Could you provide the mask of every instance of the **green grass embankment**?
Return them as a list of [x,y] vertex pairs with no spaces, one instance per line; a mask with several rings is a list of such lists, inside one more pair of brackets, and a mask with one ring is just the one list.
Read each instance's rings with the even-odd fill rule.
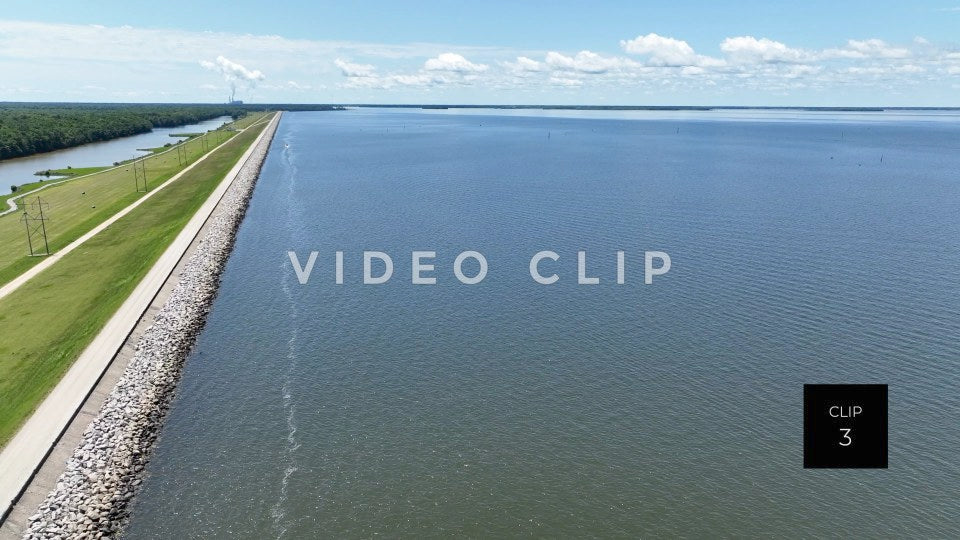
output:
[[[52,252],[57,251],[146,194],[137,190],[133,163],[126,162],[119,166],[50,186],[21,200],[19,206],[29,208],[39,197],[45,206],[47,241]],[[143,163],[149,189],[155,188],[185,168],[182,153],[186,153],[186,162],[193,163],[212,149],[236,136],[236,132],[223,129],[174,146],[166,152],[146,157]],[[29,256],[28,243],[24,224],[20,221],[20,212],[14,212],[0,217],[0,285],[8,282],[43,259]],[[263,114],[251,114],[230,126],[236,129],[242,129],[263,118]],[[43,185],[46,182],[36,182],[19,189],[17,195]],[[0,200],[3,205],[7,204],[5,200]]]
[[[192,170],[144,203],[0,301],[0,447],[7,442],[106,323],[265,126],[261,124],[233,138]],[[80,215],[75,226],[79,231],[83,223],[92,224],[94,219]]]

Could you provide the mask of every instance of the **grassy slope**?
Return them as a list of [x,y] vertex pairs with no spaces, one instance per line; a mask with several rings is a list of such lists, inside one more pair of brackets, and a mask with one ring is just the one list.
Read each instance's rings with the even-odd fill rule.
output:
[[[57,180],[52,179],[50,180],[39,180],[24,184],[18,185],[18,192],[7,192],[0,196],[0,211],[6,210],[8,206],[6,202],[9,198],[14,197],[23,193],[34,189],[43,186],[45,182],[52,182]],[[5,189],[9,188],[9,186],[0,186],[0,188]]]
[[0,301],[0,446],[6,442],[52,388],[129,294],[263,128],[262,124],[236,137],[202,163],[129,214]]
[[[135,191],[134,174],[131,163],[125,166],[69,181],[49,188],[25,198],[28,203],[40,196],[48,205],[44,211],[49,220],[47,224],[48,239],[51,251],[58,250],[144,195],[144,193]],[[0,285],[8,282],[40,261],[40,257],[29,257],[25,230],[17,211],[0,218]],[[177,150],[149,157],[144,161],[149,186],[156,187],[182,169],[177,156]],[[199,137],[182,144],[187,149],[191,164],[205,152],[204,145]],[[236,127],[241,128],[251,124],[263,115],[252,114],[240,120]],[[217,134],[210,134],[208,138],[209,148],[216,146]],[[225,141],[236,134],[225,130],[220,133],[221,140]]]
[[83,167],[59,169],[50,169],[47,171],[38,171],[34,176],[46,176],[39,173],[43,172],[48,172],[53,176],[80,176],[97,172],[111,168],[108,166],[95,166],[93,167]]

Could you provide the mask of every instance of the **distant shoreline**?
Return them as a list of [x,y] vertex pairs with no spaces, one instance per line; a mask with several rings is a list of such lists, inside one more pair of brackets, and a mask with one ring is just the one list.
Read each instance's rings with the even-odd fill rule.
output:
[[476,105],[454,104],[342,104],[343,107],[374,108],[405,108],[434,109],[512,109],[523,110],[527,109],[542,110],[604,110],[621,111],[625,110],[654,111],[700,111],[723,110],[780,110],[795,111],[850,112],[917,111],[960,111],[960,107],[826,107],[802,106],[671,106],[593,105]]
[[[237,107],[252,112],[267,110],[300,111],[329,111],[342,110],[347,107],[362,108],[407,108],[430,109],[532,109],[555,110],[624,110],[665,111],[755,110],[819,111],[830,112],[872,112],[895,111],[960,111],[960,106],[798,106],[730,105],[597,105],[521,104],[392,103],[378,104],[372,103],[246,103]],[[165,105],[200,106],[221,105],[214,103],[122,103],[78,102],[0,102],[0,108],[7,106],[40,105],[51,106],[61,105],[84,106],[127,105]]]

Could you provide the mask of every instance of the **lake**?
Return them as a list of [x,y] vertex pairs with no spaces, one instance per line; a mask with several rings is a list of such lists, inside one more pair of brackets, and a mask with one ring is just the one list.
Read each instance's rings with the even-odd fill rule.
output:
[[[799,536],[948,537],[960,530],[960,272],[960,123],[956,114],[749,112],[644,113],[360,109],[341,112],[292,112],[283,116],[207,323],[190,357],[126,531],[126,538],[477,537]],[[889,385],[889,469],[803,469],[803,385],[807,383],[880,383]],[[482,283],[464,286],[452,274],[453,258],[466,249],[483,253],[490,267]],[[362,285],[362,251],[389,252],[395,273],[384,285]],[[436,285],[412,285],[410,253],[416,250],[436,251]],[[534,283],[527,268],[533,253],[552,249],[560,258],[541,265],[560,277],[553,286]],[[669,252],[673,267],[649,285],[643,284],[643,252]],[[320,252],[308,284],[300,285],[286,251]],[[587,251],[587,273],[600,278],[599,285],[577,285],[577,251]],[[334,283],[334,252],[344,251],[344,284]],[[626,283],[616,284],[616,251],[625,252]]]
[[149,154],[139,149],[160,147],[167,143],[175,143],[183,138],[172,138],[170,134],[181,133],[199,133],[218,128],[226,122],[232,121],[228,115],[192,124],[169,128],[155,128],[150,132],[43,153],[0,161],[0,187],[8,190],[10,185],[18,185],[34,182],[44,177],[34,176],[39,171],[72,167],[110,166],[115,162]]

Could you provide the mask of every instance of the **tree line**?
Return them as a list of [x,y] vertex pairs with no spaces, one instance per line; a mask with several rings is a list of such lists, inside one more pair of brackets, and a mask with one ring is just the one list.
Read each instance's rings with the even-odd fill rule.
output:
[[240,106],[219,105],[139,104],[60,104],[38,103],[0,103],[0,160],[55,150],[147,132],[156,127],[171,127],[198,122],[221,116],[237,118],[246,114],[247,108]]

